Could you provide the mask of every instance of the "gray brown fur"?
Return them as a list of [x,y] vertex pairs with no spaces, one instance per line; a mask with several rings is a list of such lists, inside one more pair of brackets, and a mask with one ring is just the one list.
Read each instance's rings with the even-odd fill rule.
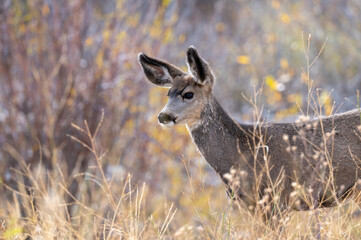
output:
[[[187,62],[189,69],[189,74],[182,71],[172,65],[159,60],[150,58],[144,54],[139,54],[139,60],[148,79],[159,86],[165,86],[164,81],[171,87],[170,92],[177,93],[170,96],[168,103],[161,113],[170,116],[166,120],[160,119],[161,123],[169,126],[180,123],[186,124],[197,147],[206,160],[220,176],[235,198],[242,200],[247,206],[256,205],[258,200],[263,198],[266,189],[270,188],[278,179],[283,179],[277,187],[280,191],[280,202],[283,207],[291,207],[301,210],[316,207],[332,206],[336,201],[350,196],[358,180],[361,152],[360,112],[355,110],[340,114],[294,123],[276,123],[254,124],[236,123],[224,110],[217,101],[212,92],[214,77],[208,63],[200,57],[194,47],[189,47],[187,54]],[[305,189],[312,189],[309,194],[313,200],[312,206],[306,200],[301,198],[298,206],[290,206],[290,195],[295,190],[292,182],[296,182]],[[232,170],[242,174],[237,189],[231,187],[230,179],[226,177]],[[187,99],[182,90],[194,93],[193,99]],[[265,169],[266,163],[269,167],[268,174]],[[155,77],[163,80],[154,81]],[[161,64],[165,64],[163,69]]]

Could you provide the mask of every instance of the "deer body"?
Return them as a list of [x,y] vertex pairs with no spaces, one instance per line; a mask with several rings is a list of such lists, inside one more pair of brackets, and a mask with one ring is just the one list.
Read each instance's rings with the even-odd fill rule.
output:
[[[187,62],[189,69],[189,74],[185,73],[171,64],[140,54],[139,59],[145,74],[149,80],[159,86],[170,87],[168,103],[159,115],[159,122],[168,126],[180,123],[186,124],[196,145],[205,159],[219,175],[229,190],[234,198],[241,200],[248,206],[254,206],[269,193],[269,189],[278,189],[280,206],[295,208],[301,210],[316,207],[332,206],[336,201],[349,196],[355,188],[360,172],[358,167],[361,156],[361,133],[358,129],[360,122],[360,114],[358,110],[296,123],[238,124],[227,114],[217,101],[212,92],[214,77],[206,61],[200,58],[194,47],[189,47],[187,54]],[[295,184],[309,190],[310,197],[300,196],[299,201],[292,201],[291,196],[295,189]],[[232,182],[236,178],[236,188]]]
[[[328,174],[327,170],[313,168],[326,168],[330,167],[318,162],[322,158],[321,154],[314,160],[314,154],[324,149],[317,149],[324,141],[324,132],[333,134],[329,136],[327,148],[332,149],[332,162],[334,178],[334,186],[327,186],[336,188],[337,198],[342,198],[347,191],[355,185],[359,171],[356,165],[357,160],[352,158],[350,151],[355,156],[361,156],[361,139],[354,133],[357,129],[360,118],[358,110],[297,124],[291,123],[270,123],[259,126],[255,124],[235,123],[225,112],[214,98],[211,106],[205,108],[201,118],[202,124],[191,130],[191,135],[199,150],[207,161],[221,177],[224,182],[228,185],[228,180],[222,177],[234,168],[246,172],[247,176],[241,183],[237,197],[249,204],[256,203],[253,198],[243,192],[252,192],[256,174],[261,174],[264,170],[261,165],[265,162],[263,155],[267,154],[270,168],[270,178],[274,183],[283,169],[285,176],[282,194],[286,201],[293,190],[292,183],[296,181],[300,184],[314,189],[314,198],[319,206],[330,206],[335,202],[334,196],[319,196],[326,192],[325,184],[317,180],[324,171]],[[266,177],[259,187],[259,192],[263,193],[268,186]],[[258,136],[265,137],[263,145],[259,145]],[[299,209],[308,209],[307,203],[302,205]],[[253,151],[259,149],[256,161]],[[307,129],[308,124],[319,126]],[[284,140],[284,136],[289,136],[289,142]],[[303,129],[305,137],[299,136]],[[313,148],[306,140],[312,141]],[[323,125],[323,132],[320,126],[321,120]],[[257,162],[255,170],[253,164]],[[322,177],[326,180],[329,176]]]

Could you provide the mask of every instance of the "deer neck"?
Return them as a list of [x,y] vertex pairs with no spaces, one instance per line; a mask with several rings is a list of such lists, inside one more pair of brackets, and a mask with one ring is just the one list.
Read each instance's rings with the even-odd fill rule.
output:
[[211,96],[209,101],[202,112],[200,120],[197,125],[190,129],[191,135],[200,152],[208,163],[214,168],[216,172],[222,176],[226,173],[229,173],[231,168],[235,167],[239,168],[242,161],[240,161],[240,145],[246,141],[246,137],[239,126],[228,115],[213,96]]

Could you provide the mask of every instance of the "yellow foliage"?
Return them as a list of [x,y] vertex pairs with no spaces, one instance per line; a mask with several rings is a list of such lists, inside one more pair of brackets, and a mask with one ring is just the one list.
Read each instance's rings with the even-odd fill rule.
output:
[[123,68],[127,70],[132,69],[133,66],[131,62],[127,61],[125,61],[123,66],[125,67]]
[[276,91],[271,92],[273,93],[268,94],[268,98],[267,99],[269,104],[274,104],[281,101],[282,100],[282,96],[280,92]]
[[128,120],[127,120],[125,124],[125,128],[128,132],[132,132],[134,130],[135,124],[134,119],[130,119]]
[[146,107],[143,105],[131,105],[130,108],[130,112],[133,113],[142,112],[146,111]]
[[282,22],[286,24],[290,23],[291,19],[289,15],[285,13],[282,13],[280,18]]
[[93,38],[92,37],[88,37],[85,41],[85,46],[87,46],[87,47],[92,45],[93,43]]
[[162,40],[164,44],[166,44],[170,43],[173,39],[173,32],[171,28],[167,28],[164,32]]
[[17,239],[18,235],[20,235],[23,231],[24,230],[20,227],[15,227],[13,228],[8,229],[2,234],[5,240],[6,239]]
[[264,93],[266,94],[268,98],[267,99],[269,104],[273,104],[278,102],[282,100],[282,96],[280,92],[277,89],[278,82],[275,80],[273,76],[269,75],[265,77],[266,92]]
[[[171,147],[172,151],[177,152],[182,152],[182,150],[184,147],[184,143],[183,138],[177,137],[179,138],[172,139],[172,143],[170,145],[170,149]],[[172,136],[168,136],[171,138],[172,138]]]
[[248,56],[244,55],[241,55],[237,57],[237,62],[240,64],[249,64],[250,62],[250,60]]
[[68,98],[66,101],[66,106],[68,107],[72,106],[74,102],[72,98]]
[[104,29],[103,33],[102,31],[102,36],[104,40],[104,41],[108,41],[111,35],[111,31],[108,29]]
[[333,106],[332,101],[330,94],[326,91],[325,90],[323,91],[322,92],[320,96],[320,105],[323,105],[325,113],[325,115],[331,115],[332,113]]
[[296,94],[291,94],[287,96],[287,100],[289,103],[293,103],[292,106],[286,109],[278,111],[275,116],[275,119],[278,120],[285,118],[283,117],[291,116],[297,114],[302,106],[303,97],[302,94],[298,93]]
[[14,1],[13,3],[14,5],[14,9],[13,7],[14,11],[15,19],[21,19],[22,13],[19,1]]
[[186,38],[185,34],[180,34],[178,38],[179,43],[183,43],[184,42]]
[[34,17],[32,13],[29,13],[25,15],[22,20],[24,21],[22,22],[27,22],[31,21]]
[[149,94],[149,100],[150,106],[155,107],[160,106],[165,104],[166,100],[166,93],[167,89],[156,87],[154,87],[150,89]]
[[123,42],[125,39],[127,35],[126,31],[123,31],[119,32],[116,36],[116,41],[119,43]]
[[310,79],[309,79],[307,75],[304,73],[301,75],[301,81],[306,84],[308,83],[308,81],[312,80]]
[[174,128],[177,133],[184,134],[188,134],[188,131],[186,127],[184,126],[186,125],[176,125]]
[[221,22],[217,22],[219,23],[216,23],[215,27],[218,32],[223,32],[225,28],[225,24]]
[[162,5],[163,7],[167,7],[172,1],[173,0],[162,0]]
[[123,0],[118,0],[114,1],[116,2],[116,7],[117,11],[122,10],[124,6],[123,5]]
[[179,68],[185,72],[189,71],[188,70],[188,66],[186,65],[184,65]]
[[[172,151],[174,151],[173,144],[173,138],[170,130],[166,129],[161,130],[158,125],[155,125],[146,130],[148,131],[149,136],[155,140],[160,144],[158,146],[157,144],[153,150],[153,151],[159,153],[157,152],[162,152],[161,149],[172,149]],[[156,122],[156,115],[152,121],[152,122]]]
[[265,77],[265,82],[266,86],[270,88],[272,90],[277,90],[277,84],[278,84],[276,80],[275,80],[273,76],[269,75]]
[[50,12],[49,6],[46,4],[45,5],[44,4],[41,10],[41,11],[43,15],[43,16],[47,16]]
[[295,103],[299,106],[301,107],[301,105],[303,101],[303,99],[302,94],[291,94],[287,96],[287,101],[291,103]]
[[266,39],[267,43],[273,43],[277,41],[278,39],[277,35],[272,33],[266,35]]
[[283,119],[285,117],[294,115],[298,113],[299,111],[299,106],[296,104],[295,104],[290,107],[290,108],[278,111],[275,115],[275,119],[278,120]]
[[280,3],[281,2],[275,0],[271,1],[271,7],[275,9],[279,9],[280,7]]
[[25,24],[21,24],[19,28],[19,32],[22,34],[24,34],[26,32],[26,28]]
[[103,61],[104,51],[101,49],[100,49],[97,54],[95,59],[96,65],[97,63],[98,68],[102,68],[103,66]]
[[172,18],[168,21],[167,22],[168,27],[169,26],[173,25],[178,22],[179,17],[178,16],[177,14],[174,14],[170,17]]
[[172,196],[177,196],[177,195],[179,192],[183,183],[182,181],[182,177],[181,173],[180,168],[168,167],[167,170],[167,176],[170,180],[171,182],[171,186],[169,194]]
[[280,65],[283,70],[284,68],[284,70],[288,68],[289,64],[287,60],[288,59],[282,58],[280,61]]
[[128,24],[132,27],[133,27],[133,28],[137,26],[139,22],[140,16],[139,14],[133,14],[135,15],[131,15],[126,19]]
[[2,232],[1,230],[0,234],[1,239],[18,239],[19,235],[23,233],[23,228],[19,226],[18,225],[17,221],[14,219],[9,219],[11,220],[7,222],[7,228]]
[[161,24],[159,20],[155,20],[152,26],[150,26],[149,33],[152,38],[158,39],[161,35],[162,31]]

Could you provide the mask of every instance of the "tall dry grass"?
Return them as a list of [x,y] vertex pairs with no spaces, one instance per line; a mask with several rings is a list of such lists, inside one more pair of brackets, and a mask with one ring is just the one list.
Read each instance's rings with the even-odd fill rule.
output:
[[[328,114],[334,109],[346,110],[357,106],[355,89],[360,85],[359,53],[360,39],[360,6],[358,2],[335,0],[330,4],[324,1],[283,2],[279,1],[206,1],[99,1],[5,0],[0,3],[0,230],[2,239],[155,239],[258,239],[300,239],[314,238],[318,233],[321,239],[359,239],[359,220],[350,216],[358,208],[353,202],[341,203],[337,208],[285,213],[275,228],[263,222],[260,215],[231,203],[217,177],[195,149],[184,127],[164,130],[157,125],[156,115],[166,101],[166,92],[146,85],[136,60],[137,53],[143,51],[185,67],[184,50],[191,44],[195,45],[210,62],[218,77],[215,93],[224,106],[238,118],[254,120],[294,118],[301,110]],[[310,59],[317,55],[328,35],[328,40],[324,50],[311,69],[305,61],[302,32],[313,34],[313,44],[306,47]],[[242,95],[253,96],[253,87],[259,88],[264,81],[263,94],[250,104]],[[320,88],[318,95],[310,90]],[[303,66],[308,74],[302,75]],[[344,96],[354,96],[345,101]],[[333,108],[333,99],[338,104]],[[322,105],[322,112],[316,107]]]

